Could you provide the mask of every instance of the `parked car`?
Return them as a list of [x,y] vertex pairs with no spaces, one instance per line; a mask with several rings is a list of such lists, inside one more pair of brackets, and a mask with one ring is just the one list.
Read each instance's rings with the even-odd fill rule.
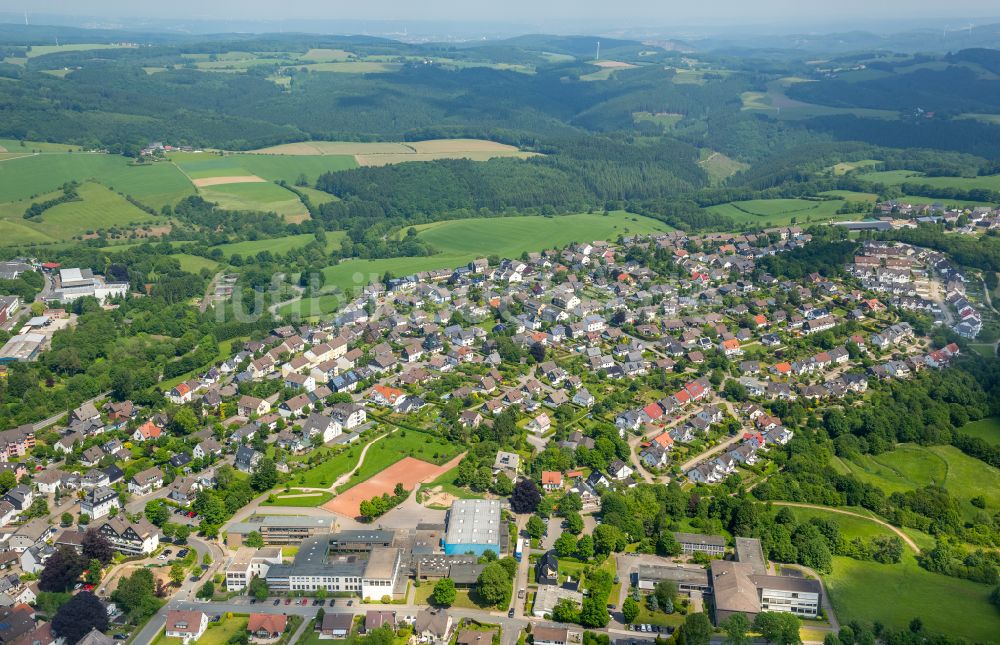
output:
[[286,597],[284,605],[290,605],[291,603],[291,598],[287,598]]
[[515,613],[515,609],[513,607],[509,609],[508,614],[508,618],[513,618]]
[[277,599],[277,598],[273,601],[273,605],[276,606],[278,606],[280,603],[280,599]]

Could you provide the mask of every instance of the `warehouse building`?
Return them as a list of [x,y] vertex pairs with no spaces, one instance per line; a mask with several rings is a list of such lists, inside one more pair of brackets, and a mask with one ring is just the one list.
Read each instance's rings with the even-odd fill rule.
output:
[[491,550],[498,555],[502,554],[501,545],[506,545],[508,530],[501,520],[501,507],[499,500],[460,499],[455,501],[447,516],[447,530],[444,542],[444,550],[447,555],[471,553],[475,555],[482,555],[485,551]]

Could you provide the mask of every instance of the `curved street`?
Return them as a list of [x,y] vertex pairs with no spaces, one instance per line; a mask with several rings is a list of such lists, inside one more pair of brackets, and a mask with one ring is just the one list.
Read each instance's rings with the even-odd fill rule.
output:
[[770,503],[776,506],[783,506],[816,509],[846,515],[873,522],[878,524],[892,531],[902,539],[918,556],[921,552],[920,547],[906,534],[900,529],[880,519],[868,516],[854,512],[836,508],[813,504],[793,502],[770,501]]

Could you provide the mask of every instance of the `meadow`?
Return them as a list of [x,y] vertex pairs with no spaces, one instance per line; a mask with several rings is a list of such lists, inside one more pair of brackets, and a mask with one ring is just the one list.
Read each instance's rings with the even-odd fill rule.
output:
[[[220,249],[227,258],[237,254],[243,256],[254,255],[265,250],[274,253],[284,253],[295,248],[299,248],[308,244],[316,238],[313,234],[301,234],[270,239],[252,240],[220,245],[214,248]],[[335,233],[330,231],[327,235],[328,242],[339,239]]]
[[914,444],[900,444],[895,450],[878,455],[863,455],[850,459],[839,459],[834,461],[834,466],[842,471],[849,472],[861,480],[878,486],[887,493],[908,491],[932,484],[944,485],[960,504],[960,510],[967,519],[979,512],[968,500],[978,495],[985,496],[988,508],[1000,507],[1000,470],[972,457],[967,456],[956,448],[946,445],[925,447]]
[[[833,560],[833,572],[823,578],[841,625],[851,620],[873,621],[878,620],[895,629],[905,629],[913,617],[920,616],[929,630],[983,641],[1000,632],[1000,618],[988,601],[990,586],[929,572],[919,567],[912,551],[905,547],[902,561],[897,564],[883,564],[836,556]],[[889,530],[873,522],[817,509],[792,508],[794,514],[801,522],[817,516],[836,521],[845,539],[859,537],[867,540],[878,535],[893,535]]]
[[863,179],[874,182],[889,185],[897,185],[905,183],[912,183],[931,186],[937,188],[954,188],[963,190],[982,189],[1000,191],[1000,175],[987,175],[976,177],[928,177],[919,172],[906,170],[867,172],[862,175]]
[[126,228],[138,225],[164,221],[157,217],[153,217],[102,185],[94,182],[85,182],[77,190],[80,200],[61,204],[49,209],[41,216],[28,220],[23,218],[24,211],[35,201],[41,201],[61,195],[61,191],[40,196],[35,200],[24,200],[0,204],[0,246],[65,242],[75,237],[101,229],[108,229],[112,227]]
[[180,262],[180,266],[183,271],[194,273],[199,273],[203,268],[213,272],[217,271],[221,264],[210,259],[199,256],[192,255],[184,253],[176,253],[169,256],[176,259]]
[[184,175],[174,166],[162,163],[135,165],[124,157],[97,153],[44,153],[0,162],[0,202],[18,201],[54,191],[67,182],[94,180],[116,191],[130,195],[139,201],[158,210],[166,204],[173,204],[188,195],[194,194],[194,188]]
[[223,177],[258,176],[271,181],[282,180],[292,184],[302,175],[312,184],[322,173],[348,169],[357,167],[352,155],[297,154],[209,153],[171,153],[168,159],[192,179]]
[[995,445],[1000,444],[1000,417],[991,417],[967,424],[960,429],[960,432],[983,439],[989,443]]
[[207,200],[227,210],[249,210],[273,212],[289,221],[297,222],[308,218],[308,211],[296,194],[277,184],[266,182],[259,183],[232,183],[200,188],[201,195]]
[[749,167],[748,164],[738,161],[718,152],[706,149],[700,151],[702,159],[697,163],[706,171],[712,183],[719,183],[740,171]]
[[[417,226],[419,236],[431,243],[438,252],[434,256],[402,257],[372,260],[350,259],[324,269],[325,285],[342,289],[362,287],[382,278],[386,272],[398,276],[437,269],[457,267],[474,259],[494,254],[504,257],[519,257],[522,253],[563,246],[575,241],[614,240],[618,235],[650,233],[670,230],[669,226],[651,218],[616,211],[606,216],[602,214],[582,214],[547,217],[535,216],[452,220]],[[320,303],[306,303],[305,311],[326,311]],[[299,310],[299,304],[281,310],[285,313]],[[338,300],[331,296],[325,301],[332,305]]]
[[314,141],[285,144],[256,150],[251,153],[259,155],[306,156],[343,156],[362,166],[375,166],[414,161],[428,161],[439,159],[461,158],[482,161],[497,157],[528,157],[534,153],[520,151],[517,147],[486,140],[468,139],[439,139],[413,142],[354,142]]
[[836,212],[844,203],[841,199],[823,200],[791,199],[764,199],[733,202],[712,206],[705,209],[710,212],[726,216],[734,220],[737,225],[748,224],[754,225],[777,226],[795,223],[799,225],[824,221],[847,220],[859,217],[855,215],[841,215]]

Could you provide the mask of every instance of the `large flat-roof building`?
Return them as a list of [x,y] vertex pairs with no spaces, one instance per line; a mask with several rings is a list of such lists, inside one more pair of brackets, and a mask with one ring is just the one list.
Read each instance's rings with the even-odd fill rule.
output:
[[689,594],[693,591],[704,593],[711,593],[711,585],[708,571],[701,567],[689,565],[671,564],[665,563],[661,565],[649,564],[639,564],[637,576],[637,587],[641,590],[653,590],[658,582],[666,580],[676,584],[678,591]]
[[398,590],[402,557],[402,548],[375,546],[366,553],[337,551],[334,547],[335,535],[325,534],[301,540],[299,550],[291,564],[276,564],[269,566],[266,575],[267,584],[271,590],[292,592],[325,590],[329,592],[344,592],[355,593],[364,598],[379,599],[405,591],[405,584]]
[[499,555],[501,552],[502,534],[506,535],[506,530],[502,531],[501,512],[500,502],[495,500],[460,499],[455,501],[447,516],[447,530],[444,542],[444,552],[449,555],[471,553],[481,556],[486,550],[491,550]]
[[291,515],[253,515],[242,522],[235,523],[227,530],[227,545],[231,547],[238,547],[242,546],[247,535],[255,531],[260,534],[265,544],[276,545],[297,544],[305,539],[320,535],[326,535],[335,530],[335,522],[333,518],[327,518]]
[[726,544],[725,538],[715,535],[692,534],[690,533],[676,532],[674,535],[675,539],[680,543],[683,553],[690,554],[699,552],[711,555],[724,555]]
[[100,276],[94,275],[92,269],[69,268],[60,269],[57,288],[53,290],[48,298],[49,301],[67,303],[83,297],[96,297],[102,304],[110,297],[123,296],[129,291],[129,283],[113,283],[107,282]]

